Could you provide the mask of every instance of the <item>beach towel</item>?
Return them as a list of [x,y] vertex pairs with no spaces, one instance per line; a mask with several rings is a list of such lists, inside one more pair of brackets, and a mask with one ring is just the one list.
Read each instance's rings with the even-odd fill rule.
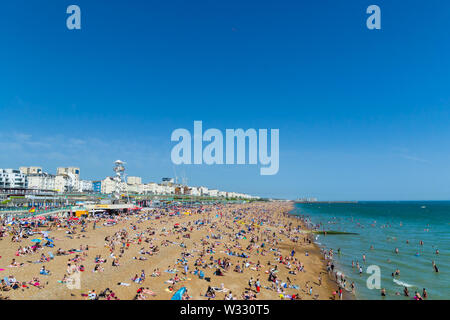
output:
[[171,300],[182,300],[182,297],[186,290],[186,289],[187,288],[183,287],[180,289],[172,296]]
[[165,272],[169,273],[174,274],[178,271],[176,270],[165,270]]

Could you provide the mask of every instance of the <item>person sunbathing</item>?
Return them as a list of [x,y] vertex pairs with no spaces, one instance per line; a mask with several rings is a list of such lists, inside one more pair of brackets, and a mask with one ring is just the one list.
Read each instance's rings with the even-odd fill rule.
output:
[[41,270],[40,268],[40,274],[43,275],[50,275],[50,271],[45,268],[45,266],[42,266]]
[[1,291],[7,291],[11,290],[11,286],[6,283],[4,279],[1,279],[1,281],[0,285]]
[[40,289],[44,288],[44,285],[42,284],[41,283],[37,277],[35,277],[28,283],[31,285]]
[[161,275],[161,271],[160,273],[159,269],[155,269],[154,271],[153,269],[152,277],[159,277]]
[[93,272],[102,272],[105,270],[99,265],[101,264],[96,264],[94,268]]
[[211,286],[208,286],[208,288],[205,294],[206,297],[211,298],[215,298],[215,293],[213,289],[212,290]]

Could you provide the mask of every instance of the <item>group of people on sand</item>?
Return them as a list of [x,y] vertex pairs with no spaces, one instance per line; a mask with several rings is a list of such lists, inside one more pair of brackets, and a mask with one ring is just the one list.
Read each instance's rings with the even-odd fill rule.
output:
[[[10,235],[13,241],[18,241],[44,230],[63,230],[67,239],[84,239],[79,249],[70,248],[58,248],[53,258],[42,251],[44,247],[39,242],[29,246],[23,244],[17,248],[18,256],[39,254],[39,263],[45,263],[33,280],[33,287],[44,288],[43,284],[37,277],[50,277],[54,274],[46,267],[47,263],[51,267],[54,260],[67,256],[67,269],[62,278],[58,277],[58,283],[67,283],[72,273],[92,270],[92,277],[102,277],[94,274],[115,270],[121,271],[122,265],[137,264],[142,265],[142,271],[131,278],[132,283],[140,285],[133,299],[141,300],[155,297],[156,293],[142,286],[146,279],[145,267],[151,266],[153,280],[165,283],[168,292],[173,293],[182,286],[186,286],[192,277],[205,288],[196,298],[217,299],[256,299],[261,296],[285,299],[301,299],[301,295],[315,299],[319,298],[318,289],[324,284],[319,271],[317,283],[300,284],[301,274],[314,271],[306,268],[305,263],[310,258],[309,249],[297,249],[303,246],[311,246],[311,239],[303,231],[303,222],[289,217],[290,205],[263,202],[262,204],[217,204],[194,209],[190,208],[191,219],[180,219],[180,211],[186,210],[182,207],[151,209],[136,213],[122,213],[114,217],[114,225],[111,233],[105,236],[103,247],[99,246],[94,257],[89,248],[87,232],[98,232],[100,225],[111,220],[111,217],[85,217],[78,219],[60,217],[41,221],[39,225],[31,229],[19,224],[8,226],[0,220],[1,231],[4,236]],[[242,294],[235,296],[226,287],[215,287],[210,283],[222,278],[224,282],[237,276],[249,278],[248,287],[242,289]],[[177,256],[172,256],[176,264],[168,266],[163,273],[152,261],[163,250],[177,247]],[[82,295],[88,299],[118,299],[117,294],[108,288],[98,293],[94,290]],[[15,281],[1,282],[6,292],[13,285]],[[24,263],[13,260],[10,266],[23,267]],[[202,235],[198,240],[192,241],[193,234]],[[120,281],[118,285],[130,285]],[[191,297],[185,293],[184,298]],[[170,273],[168,280],[166,273]],[[150,219],[151,225],[147,224]]]

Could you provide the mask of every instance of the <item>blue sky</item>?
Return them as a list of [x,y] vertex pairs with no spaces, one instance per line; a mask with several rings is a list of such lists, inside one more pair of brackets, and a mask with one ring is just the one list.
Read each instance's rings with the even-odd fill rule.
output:
[[[159,181],[162,176],[186,176],[190,185],[200,185],[270,197],[289,198],[311,196],[329,200],[383,200],[450,199],[450,25],[448,1],[234,1],[151,1],[50,0],[30,1],[17,0],[1,3],[0,11],[0,167],[18,167],[24,165],[39,165],[53,174],[58,166],[80,166],[83,179],[99,179],[112,174],[112,162],[118,158],[127,161],[127,174],[143,176],[144,181]],[[170,158],[172,130],[179,128],[193,129],[193,120],[202,120],[204,128],[256,128],[278,128],[280,132],[280,169],[276,176],[260,176],[258,165],[239,166],[173,165]],[[80,5],[82,15],[82,30],[71,31],[66,28],[66,7],[72,4]],[[366,29],[366,8],[373,3],[381,7],[382,30]]]

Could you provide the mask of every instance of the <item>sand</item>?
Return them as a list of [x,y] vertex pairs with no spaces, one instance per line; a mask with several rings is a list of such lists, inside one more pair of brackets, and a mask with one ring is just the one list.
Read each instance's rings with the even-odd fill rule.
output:
[[[192,300],[208,299],[205,295],[208,286],[220,287],[222,283],[227,292],[216,292],[215,299],[223,300],[230,290],[235,299],[243,299],[242,294],[247,290],[250,277],[261,282],[261,290],[256,295],[256,299],[270,300],[277,299],[294,294],[305,300],[316,299],[334,299],[332,292],[337,290],[337,285],[328,278],[325,261],[318,247],[314,243],[305,242],[306,234],[291,230],[301,224],[299,220],[286,214],[292,209],[292,204],[277,202],[258,202],[250,204],[233,204],[217,206],[203,206],[203,213],[195,213],[196,209],[187,209],[193,213],[187,216],[184,209],[180,210],[181,214],[172,216],[162,215],[157,219],[162,210],[156,210],[150,213],[141,213],[120,216],[115,226],[104,226],[105,219],[98,220],[94,231],[92,221],[87,221],[86,232],[80,232],[81,226],[75,225],[77,233],[68,239],[67,228],[50,229],[48,236],[54,240],[55,248],[45,247],[35,253],[23,256],[15,256],[18,246],[27,246],[32,244],[31,239],[39,237],[38,235],[16,242],[11,242],[11,234],[0,239],[0,268],[6,270],[0,272],[1,278],[12,275],[20,282],[29,282],[36,276],[45,287],[40,289],[32,286],[0,293],[4,298],[41,300],[46,299],[87,299],[86,295],[91,289],[98,293],[107,288],[111,289],[120,300],[134,299],[139,287],[149,288],[155,295],[145,294],[140,296],[149,300],[160,299],[170,299],[179,288],[186,287],[188,294]],[[105,246],[105,238],[125,228],[128,233],[129,246],[119,259],[120,266],[112,266],[109,248]],[[195,269],[194,263],[202,250],[214,245],[214,253],[204,253],[203,260],[216,266],[215,259],[229,258],[232,265],[221,277],[213,274],[217,267],[199,267],[210,280],[201,279],[192,273]],[[77,254],[85,255],[78,265],[84,265],[86,271],[80,272],[80,289],[70,289],[66,284],[57,282],[67,273],[67,262]],[[268,280],[268,270],[277,266],[277,279],[286,283],[287,277],[300,288],[286,288],[283,293],[264,288],[273,285]],[[283,257],[289,256],[292,249],[296,249],[294,257],[303,264],[305,272],[290,275],[288,268],[279,261],[279,253]],[[265,255],[257,254],[257,247],[250,251],[246,249],[250,244],[251,235],[259,236],[258,246],[265,242]],[[169,284],[165,282],[176,275],[164,272],[169,266],[176,267],[178,276],[181,280],[175,284],[171,292],[168,288]],[[189,269],[187,276],[182,274],[183,268],[182,264],[176,264],[182,252],[190,252],[192,257],[187,258]],[[149,243],[145,242],[146,237],[159,247],[159,252],[151,256],[138,253],[141,248],[149,249]],[[90,250],[56,257],[56,251],[59,247],[64,250],[79,249],[81,245],[88,245]],[[237,244],[243,249],[233,247],[233,251],[249,253],[249,257],[245,258],[227,255],[225,245],[231,246]],[[98,255],[107,260],[102,265],[104,272],[93,272],[95,264],[94,259]],[[46,256],[50,250],[55,255],[55,259],[42,263],[28,263],[38,260],[43,252]],[[253,263],[241,273],[232,271],[236,264],[242,265],[244,260]],[[141,275],[141,270],[145,270],[146,278],[142,284],[135,283],[131,280],[134,275]],[[234,239],[234,234],[241,230],[246,230],[245,239]],[[43,264],[52,273],[48,276],[38,274]],[[19,263],[24,263],[23,267],[9,267],[13,257]],[[151,277],[152,271],[158,267],[161,273],[160,277]],[[261,267],[259,271],[251,270],[259,259]],[[139,232],[144,232],[141,245],[137,241]],[[118,257],[121,245],[117,243],[114,253]],[[143,255],[149,259],[144,261],[132,259]],[[155,235],[146,235],[145,231],[154,229]],[[222,239],[210,239],[213,234],[222,236]],[[264,222],[257,228],[251,220],[258,222]],[[168,246],[161,245],[162,241],[172,241]],[[193,223],[202,219],[206,223],[202,225]],[[292,238],[297,236],[299,241],[293,242],[289,237],[289,233]],[[322,285],[318,284],[319,273],[322,277]],[[235,220],[236,212],[240,212],[241,217]],[[121,282],[131,284],[128,286],[117,285]],[[48,226],[34,231],[46,231]],[[313,294],[309,295],[309,287],[313,288]],[[132,230],[130,225],[135,225],[138,230]],[[182,228],[186,227],[192,222],[185,233]],[[247,226],[253,226],[253,230],[249,232]],[[190,239],[182,237],[190,233]],[[185,243],[185,248],[181,247],[179,243]],[[290,233],[288,223],[292,223]],[[179,228],[174,228],[174,224],[179,224]],[[144,221],[143,216],[149,217]]]

